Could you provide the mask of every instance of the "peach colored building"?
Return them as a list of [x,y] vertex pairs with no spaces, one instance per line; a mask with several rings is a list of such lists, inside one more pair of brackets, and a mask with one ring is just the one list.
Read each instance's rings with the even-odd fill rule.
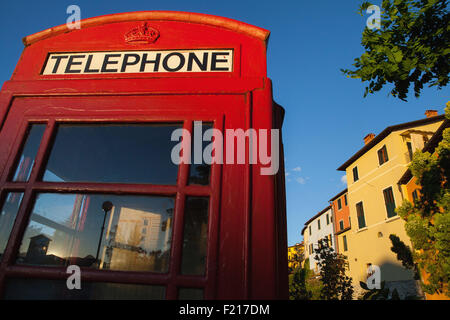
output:
[[335,239],[335,244],[336,252],[340,253],[345,255],[348,250],[348,232],[351,228],[350,213],[348,203],[348,195],[347,188],[339,193],[329,200],[332,210],[334,231]]

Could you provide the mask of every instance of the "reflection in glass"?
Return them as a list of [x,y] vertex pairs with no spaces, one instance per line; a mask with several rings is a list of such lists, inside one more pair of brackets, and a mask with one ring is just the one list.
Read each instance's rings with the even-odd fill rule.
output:
[[58,280],[26,279],[9,279],[6,284],[4,299],[9,300],[104,300],[112,300],[116,299],[127,300],[160,300],[165,299],[165,286],[160,286],[141,285],[131,284],[110,283],[94,282],[83,282],[80,290],[70,290],[67,288],[66,281]]
[[[160,272],[167,272],[170,252],[173,215],[174,199],[169,197],[104,195],[88,194],[59,194],[43,193],[38,195],[20,248],[17,263],[21,264],[65,266],[71,264],[102,269],[117,270]],[[109,201],[111,206],[105,206]]]
[[178,166],[171,161],[171,151],[178,141],[171,141],[171,135],[174,130],[183,126],[175,124],[127,124],[112,125],[62,125],[58,126],[56,137],[50,155],[43,178],[44,181],[59,182],[86,182],[176,184]]
[[203,300],[203,289],[191,288],[180,288],[178,292],[178,299],[181,300]]
[[1,261],[5,249],[18,212],[22,199],[24,193],[8,193],[5,200],[0,212],[0,259]]
[[[194,142],[196,141],[195,132],[195,128],[192,136],[191,157],[191,161],[189,177],[188,183],[190,184],[205,185],[209,185],[210,176],[210,172],[211,166],[205,163],[203,157],[201,157],[202,163],[198,164],[194,164]],[[202,141],[202,156],[205,149],[212,141],[203,141],[203,136],[206,130],[213,128],[213,125],[210,123],[202,123],[202,129],[201,138],[196,138]]]
[[22,151],[21,155],[15,167],[15,172],[13,177],[13,181],[19,181],[21,182],[28,181],[34,164],[36,155],[44,132],[46,127],[46,124],[35,124],[30,126],[27,135]]
[[197,275],[203,275],[205,272],[207,249],[208,221],[208,198],[204,197],[187,197],[186,201],[184,217],[183,246],[182,261],[181,270],[182,274]]

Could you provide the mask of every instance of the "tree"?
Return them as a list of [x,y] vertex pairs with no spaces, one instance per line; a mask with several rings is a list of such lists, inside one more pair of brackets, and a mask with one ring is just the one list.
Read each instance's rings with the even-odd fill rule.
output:
[[335,253],[333,248],[329,246],[328,238],[325,238],[318,241],[318,248],[314,249],[315,254],[316,252],[315,258],[318,262],[317,264],[320,270],[320,278],[323,286],[321,290],[321,299],[328,300],[351,300],[353,296],[352,278],[348,277],[345,273],[347,262],[345,256]]
[[289,288],[290,300],[319,300],[322,287],[321,281],[316,277],[314,273],[309,267],[309,259],[307,258],[304,263],[303,267],[297,268],[293,273],[289,275]]
[[310,300],[312,297],[312,293],[307,288],[307,279],[311,272],[306,265],[302,268],[297,268],[294,273],[290,275],[291,279],[289,289],[290,300]]
[[[389,93],[405,102],[411,85],[413,85],[415,96],[419,97],[424,85],[429,83],[429,87],[436,86],[440,89],[449,83],[449,74],[450,48],[449,41],[450,29],[448,25],[450,15],[447,9],[447,0],[383,0],[382,7],[380,28],[367,29],[363,31],[361,43],[366,51],[353,63],[355,70],[341,69],[344,74],[351,78],[356,78],[368,84],[365,89],[364,97],[380,90],[389,82],[395,86]],[[371,4],[365,1],[358,9],[361,15]]]
[[[442,140],[433,153],[417,151],[413,154],[413,159],[409,167],[412,174],[416,179],[416,183],[421,186],[419,198],[413,203],[406,201],[397,209],[397,213],[406,221],[405,228],[414,248],[413,259],[428,276],[427,283],[422,283],[423,290],[430,294],[443,294],[450,296],[448,281],[450,277],[450,127],[443,131]],[[450,120],[450,103],[447,103],[446,118]]]

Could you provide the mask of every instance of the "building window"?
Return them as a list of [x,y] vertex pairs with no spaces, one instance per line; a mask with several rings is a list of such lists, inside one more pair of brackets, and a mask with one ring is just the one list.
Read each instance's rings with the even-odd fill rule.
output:
[[312,235],[311,225],[310,227],[309,225],[309,234]]
[[388,156],[386,146],[384,145],[379,151],[378,149],[378,153],[379,165],[381,165],[386,162],[388,161]]
[[327,225],[329,225],[330,219],[329,221],[329,216],[327,213],[326,218]]
[[346,207],[348,204],[347,199],[347,195],[344,195],[344,203]]
[[342,220],[340,220],[339,224],[340,230],[343,230],[344,228],[344,221]]
[[393,194],[392,187],[390,187],[384,190],[383,189],[383,193],[385,202],[387,213],[388,218],[392,217],[397,215],[395,211],[395,203]]
[[363,202],[360,202],[356,204],[356,209],[357,213],[358,223],[359,229],[366,227],[365,217],[364,215]]
[[347,243],[347,239],[346,236],[343,236],[343,245],[344,251],[347,251],[348,249]]
[[409,161],[412,161],[413,155],[412,145],[411,142],[407,142],[407,146],[409,158]]
[[329,242],[329,246],[332,247],[333,243],[332,245],[332,237],[331,233],[328,237]]
[[358,181],[359,180],[358,169],[359,168],[355,167],[353,169],[353,178],[354,182]]
[[337,203],[338,209],[339,210],[343,209],[342,208],[342,203],[341,199],[338,199]]
[[414,202],[418,201],[418,191],[417,189],[413,191],[412,194],[413,200]]
[[319,218],[318,223],[318,230],[320,230],[321,229],[320,220]]

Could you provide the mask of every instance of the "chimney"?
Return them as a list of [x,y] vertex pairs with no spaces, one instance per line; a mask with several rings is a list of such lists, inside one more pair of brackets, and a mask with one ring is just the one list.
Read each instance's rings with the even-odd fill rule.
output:
[[428,118],[436,116],[438,116],[438,114],[437,110],[426,110],[425,113],[426,117]]
[[367,134],[364,138],[364,142],[366,146],[375,136],[375,134],[371,133]]

